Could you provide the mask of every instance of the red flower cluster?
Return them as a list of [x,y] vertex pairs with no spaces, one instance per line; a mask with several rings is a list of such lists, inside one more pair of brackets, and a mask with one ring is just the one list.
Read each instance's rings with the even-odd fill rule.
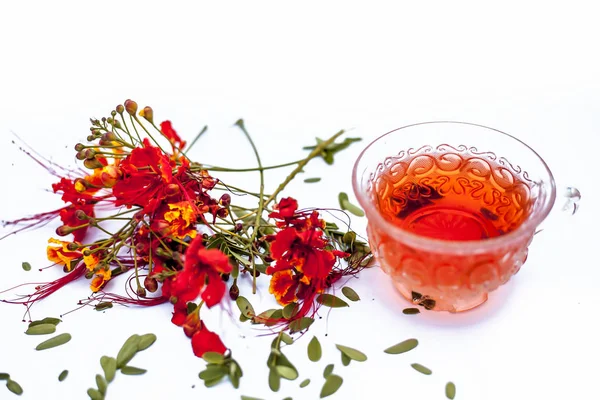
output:
[[327,279],[331,273],[338,257],[347,257],[348,254],[331,248],[323,232],[326,223],[320,218],[318,211],[306,212],[301,212],[297,210],[298,205],[296,200],[292,198],[284,198],[275,207],[276,211],[270,214],[270,217],[276,219],[277,226],[282,229],[271,238],[271,257],[275,260],[275,264],[267,268],[266,272],[271,275],[270,290],[280,304],[284,305],[301,300],[312,300],[316,294],[324,291],[327,287]]

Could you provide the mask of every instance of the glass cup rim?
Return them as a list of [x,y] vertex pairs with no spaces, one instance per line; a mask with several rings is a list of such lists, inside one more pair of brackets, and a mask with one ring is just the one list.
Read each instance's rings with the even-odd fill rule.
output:
[[[503,247],[532,235],[536,228],[548,215],[553,207],[556,200],[556,185],[552,172],[544,160],[536,151],[523,141],[505,132],[484,125],[467,122],[447,120],[440,120],[415,123],[403,126],[390,131],[376,138],[365,147],[356,160],[353,168],[352,177],[353,189],[359,203],[364,210],[367,218],[384,228],[386,232],[403,243],[414,247],[435,250],[439,252],[476,253],[486,252],[494,248]],[[549,198],[545,207],[522,223],[518,228],[507,234],[482,240],[458,241],[437,239],[415,234],[398,227],[384,218],[369,200],[365,191],[362,191],[358,168],[366,153],[374,145],[389,135],[407,128],[429,124],[462,124],[486,129],[505,136],[524,146],[539,160],[548,175],[550,188]]]

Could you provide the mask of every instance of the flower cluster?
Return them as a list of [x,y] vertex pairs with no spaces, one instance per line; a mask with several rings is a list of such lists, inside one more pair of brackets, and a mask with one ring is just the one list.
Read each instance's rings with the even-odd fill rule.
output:
[[[348,146],[334,143],[340,133],[314,147],[306,158],[295,163],[296,167],[275,193],[254,192],[236,188],[236,193],[247,193],[259,198],[257,208],[246,208],[232,204],[231,188],[210,175],[209,168],[189,160],[187,142],[181,139],[169,120],[155,126],[153,110],[148,106],[140,110],[134,101],[128,100],[111,111],[111,117],[93,120],[87,144],[79,143],[75,146],[76,158],[82,161],[85,169],[65,172],[52,187],[65,203],[62,208],[10,223],[28,223],[26,229],[59,217],[62,223],[55,232],[65,239],[49,238],[47,249],[48,260],[62,268],[67,275],[53,282],[38,286],[33,294],[8,301],[30,306],[72,281],[83,277],[89,279],[92,296],[81,304],[118,303],[151,306],[169,302],[173,305],[172,322],[182,328],[191,341],[194,354],[200,357],[207,352],[225,353],[227,348],[218,335],[208,329],[200,317],[202,306],[211,308],[223,302],[227,293],[235,300],[239,292],[237,283],[239,274],[251,274],[255,283],[259,275],[270,276],[269,290],[281,306],[298,305],[293,317],[264,319],[262,323],[284,322],[285,328],[293,321],[307,316],[318,307],[314,299],[343,276],[357,273],[369,251],[364,244],[358,246],[354,232],[340,232],[324,221],[317,210],[299,210],[297,201],[290,197],[276,201],[277,196],[308,161],[326,154],[332,158],[332,144],[337,150]],[[119,295],[107,290],[115,278],[127,272],[126,295]],[[354,235],[349,243],[341,239],[349,233]],[[212,194],[217,191],[225,191],[217,200]],[[237,122],[251,142],[242,122]],[[263,178],[264,167],[255,168]],[[342,260],[346,260],[347,268],[340,267]],[[221,167],[212,167],[218,171],[228,171]]]

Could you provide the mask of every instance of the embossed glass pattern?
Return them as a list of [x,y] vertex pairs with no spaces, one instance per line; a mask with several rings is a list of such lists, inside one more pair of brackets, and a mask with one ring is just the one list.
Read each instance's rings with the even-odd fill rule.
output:
[[390,275],[399,291],[408,299],[432,309],[456,312],[473,308],[486,300],[488,293],[509,280],[523,265],[536,228],[548,214],[554,203],[556,195],[553,177],[543,160],[528,146],[514,137],[497,130],[474,124],[455,122],[432,122],[407,126],[385,134],[369,145],[356,162],[353,179],[355,193],[369,221],[367,230],[371,246],[383,270]]

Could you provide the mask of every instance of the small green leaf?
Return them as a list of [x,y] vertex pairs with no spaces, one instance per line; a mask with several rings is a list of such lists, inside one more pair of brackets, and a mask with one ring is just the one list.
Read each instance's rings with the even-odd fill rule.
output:
[[304,182],[307,183],[315,183],[321,181],[321,178],[319,177],[313,177],[315,178],[310,178],[304,179]]
[[309,385],[311,381],[309,380],[311,379],[306,379],[302,381],[299,386],[301,387],[299,388],[303,388]]
[[359,301],[360,299],[359,295],[351,288],[347,286],[346,286],[342,288],[342,292],[345,297],[354,302]]
[[223,364],[224,360],[224,358],[223,354],[216,352],[205,352],[203,356],[201,357],[207,362],[213,364]]
[[97,389],[91,388],[87,390],[87,393],[91,400],[104,400],[104,397]]
[[32,268],[30,263],[28,262],[22,262],[22,269],[26,271],[30,271],[31,269]]
[[341,355],[341,359],[343,367],[344,366],[348,366],[350,364],[351,360],[346,354],[342,352]]
[[406,308],[404,309],[403,310],[403,314],[408,315],[413,315],[421,313],[419,312],[421,311],[417,308]]
[[417,371],[423,374],[427,375],[431,375],[432,373],[432,371],[426,367],[422,365],[417,363],[412,363],[411,366],[413,368]]
[[346,346],[340,345],[336,345],[337,349],[341,351],[342,353],[346,355],[351,359],[357,361],[362,362],[367,360],[367,356],[363,353],[355,349]]
[[341,208],[344,210],[348,211],[353,214],[360,217],[364,216],[364,214],[363,210],[359,207],[355,205],[350,202],[347,194],[343,192],[341,192],[338,196],[338,200]]
[[302,318],[294,320],[290,325],[290,333],[292,333],[299,332],[308,328],[314,321],[314,319],[309,317],[302,317]]
[[115,376],[117,368],[117,362],[115,358],[106,356],[102,356],[100,360],[100,363],[103,370],[104,374],[105,377],[108,382],[112,382]]
[[30,335],[42,335],[51,334],[55,332],[56,330],[56,325],[50,324],[41,324],[28,328],[25,334]]
[[270,389],[275,392],[277,392],[280,388],[280,377],[275,367],[271,367],[270,369],[269,376],[268,380]]
[[37,325],[48,324],[58,325],[61,321],[60,319],[51,317],[47,317],[41,320],[32,321],[28,326],[29,328],[33,327]]
[[294,369],[296,368],[291,368],[287,366],[279,365],[278,365],[274,368],[276,368],[277,372],[281,377],[286,379],[289,380],[294,380],[298,378],[298,372]]
[[8,390],[15,394],[20,396],[23,392],[23,390],[21,386],[15,381],[9,379],[6,384]]
[[240,379],[243,375],[242,371],[239,365],[235,360],[231,360],[229,364],[229,374],[230,380],[235,389],[239,388]]
[[252,318],[252,323],[255,324],[263,324],[267,323],[267,322],[272,319],[276,319],[272,316],[278,311],[281,312],[281,309],[269,309],[265,311]]
[[323,305],[334,308],[347,307],[350,305],[340,298],[330,294],[321,294],[316,298],[317,302]]
[[251,318],[255,316],[255,312],[252,306],[248,300],[244,297],[242,296],[238,296],[237,300],[236,298],[236,303],[242,314],[247,318]]
[[390,354],[399,354],[404,353],[413,349],[418,346],[418,340],[416,339],[408,339],[384,350],[385,353]]
[[316,362],[320,360],[322,355],[322,349],[319,341],[316,336],[314,336],[309,343],[307,348],[308,356],[309,360]]
[[204,381],[204,385],[207,387],[212,387],[216,385],[220,382],[221,382],[222,378],[215,378],[217,379],[208,380]]
[[264,399],[253,397],[241,395],[241,400],[262,400]]
[[327,378],[324,384],[320,393],[320,398],[324,398],[333,394],[340,388],[343,382],[342,378],[336,375],[331,374]]
[[147,372],[147,370],[131,366],[126,366],[128,365],[121,367],[121,373],[123,373],[125,375],[139,375],[143,374]]
[[64,344],[70,341],[72,337],[71,336],[71,335],[67,333],[63,333],[45,341],[39,344],[35,349],[39,351],[48,349],[56,347]]
[[69,372],[68,370],[63,370],[58,377],[59,382],[60,382],[64,381],[67,377]]
[[281,339],[285,344],[289,345],[293,344],[293,339],[291,336],[284,332],[283,331],[281,335]]
[[456,392],[456,388],[454,383],[453,382],[449,382],[446,384],[445,391],[446,397],[451,400],[452,400],[455,398]]
[[151,333],[149,333],[141,336],[138,343],[138,351],[142,351],[145,350],[154,344],[154,343],[157,339],[156,335]]
[[333,372],[334,366],[333,364],[328,364],[325,368],[323,373],[323,377],[326,378]]
[[97,374],[95,378],[97,387],[101,394],[106,395],[106,391],[108,386],[107,382],[103,376],[99,374]]
[[293,398],[291,397],[287,397],[282,400],[293,400]]
[[140,335],[134,334],[127,339],[118,353],[116,360],[117,364],[117,368],[121,368],[127,364],[135,355],[138,351],[140,339]]
[[6,373],[0,373],[0,380],[9,380],[10,378],[10,374]]
[[97,311],[104,311],[108,309],[113,308],[113,303],[111,302],[100,302],[94,306],[94,309]]
[[207,366],[205,370],[199,373],[199,378],[203,380],[211,380],[224,377],[228,373],[228,369],[221,365],[216,365],[212,364]]
[[192,302],[188,302],[186,306],[186,311],[188,315],[192,313],[198,306],[196,303]]
[[285,306],[282,311],[283,317],[286,319],[290,319],[296,314],[298,306],[297,303],[293,302]]

